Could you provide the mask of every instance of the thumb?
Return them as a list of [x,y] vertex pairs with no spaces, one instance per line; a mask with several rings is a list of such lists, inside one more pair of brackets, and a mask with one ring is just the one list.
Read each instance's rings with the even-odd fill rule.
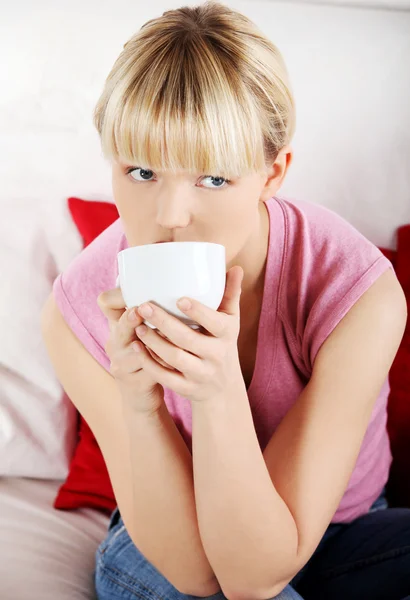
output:
[[241,288],[244,275],[243,268],[237,265],[228,270],[224,296],[220,305],[219,311],[231,315],[239,315],[240,307]]

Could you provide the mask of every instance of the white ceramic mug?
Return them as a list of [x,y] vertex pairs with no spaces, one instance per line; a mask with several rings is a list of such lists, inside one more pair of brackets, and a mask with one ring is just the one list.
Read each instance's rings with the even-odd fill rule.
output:
[[[226,279],[226,264],[225,247],[219,244],[204,242],[170,242],[131,247],[118,252],[118,263],[119,275],[117,283],[120,287],[127,308],[138,306],[147,301],[151,301],[193,328],[199,326],[178,309],[176,302],[182,297],[190,297],[215,310],[219,307],[224,294]],[[156,328],[148,322],[144,321],[149,327]]]

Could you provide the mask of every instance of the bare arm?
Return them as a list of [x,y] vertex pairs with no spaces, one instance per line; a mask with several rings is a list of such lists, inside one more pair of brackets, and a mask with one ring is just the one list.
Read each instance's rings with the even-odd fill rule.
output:
[[119,508],[128,532],[133,541],[150,562],[182,593],[201,596],[206,596],[216,593],[220,588],[204,552],[198,530],[193,488],[192,458],[165,405],[162,401],[158,410],[151,412],[137,412],[122,396],[112,376],[99,365],[74,335],[65,322],[51,295],[43,309],[42,320],[43,336],[57,375],[67,393],[87,422],[95,435],[105,459]]
[[147,347],[175,370],[164,369],[157,363],[144,363],[144,371],[165,387],[172,389],[191,401],[192,409],[195,496],[199,528],[204,549],[225,596],[239,600],[264,600],[278,595],[310,558],[329,524],[344,493],[361,447],[375,401],[386,378],[403,335],[406,319],[406,304],[403,291],[393,272],[386,270],[348,312],[322,345],[315,360],[311,379],[294,405],[281,422],[263,453],[258,442],[239,361],[237,343],[239,324],[241,267],[232,267],[228,273],[225,295],[217,312],[192,299],[179,305],[184,312],[203,327],[207,334],[192,330],[159,307],[153,306],[149,320],[167,339],[148,328],[139,333]]
[[[405,297],[392,271],[386,271],[357,302],[325,341],[317,355],[311,380],[273,435],[262,456],[253,427],[249,405],[245,394],[215,399],[211,402],[193,403],[193,450],[198,519],[205,549],[223,590],[229,590],[238,598],[260,600],[277,595],[310,558],[329,524],[342,498],[357,459],[375,401],[386,378],[403,334],[406,320]],[[241,583],[236,573],[241,573]]]

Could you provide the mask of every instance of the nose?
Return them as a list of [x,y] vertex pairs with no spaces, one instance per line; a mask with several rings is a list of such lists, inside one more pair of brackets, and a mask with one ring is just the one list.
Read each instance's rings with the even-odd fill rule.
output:
[[189,205],[188,190],[182,186],[174,185],[176,186],[169,186],[165,189],[161,191],[157,198],[156,215],[157,224],[162,228],[170,230],[187,227],[190,223],[191,217]]

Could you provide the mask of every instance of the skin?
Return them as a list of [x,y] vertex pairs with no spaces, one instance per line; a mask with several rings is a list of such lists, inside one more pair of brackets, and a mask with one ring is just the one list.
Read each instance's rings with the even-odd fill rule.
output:
[[292,149],[286,145],[279,153],[274,162],[263,171],[244,176],[218,188],[209,176],[205,180],[204,175],[190,176],[182,172],[176,175],[168,173],[146,175],[151,181],[144,181],[141,170],[125,173],[132,165],[119,160],[112,163],[112,187],[115,200],[129,245],[140,245],[163,241],[205,241],[223,244],[226,250],[227,270],[236,265],[241,266],[244,272],[242,291],[243,302],[261,293],[260,279],[265,265],[269,231],[269,221],[265,201],[276,194],[284,179],[292,160]]
[[[111,375],[104,373],[69,330],[50,297],[42,319],[45,342],[61,382],[90,424],[102,448],[121,512],[131,538],[153,564],[183,593],[205,597],[221,589],[230,600],[265,600],[278,594],[310,558],[329,524],[348,484],[379,391],[388,373],[403,334],[407,314],[404,295],[393,272],[387,270],[355,304],[319,349],[309,382],[272,437],[263,454],[257,441],[246,391],[252,372],[265,264],[269,222],[263,202],[278,191],[291,160],[291,150],[285,147],[267,172],[252,175],[235,182],[236,188],[215,191],[196,188],[198,180],[185,175],[155,174],[156,182],[133,183],[125,173],[127,165],[118,163],[113,166],[113,190],[130,245],[159,241],[208,240],[226,245],[228,277],[224,298],[218,311],[211,310],[190,299],[186,314],[201,324],[205,332],[194,331],[155,306],[126,310],[118,289],[105,292],[98,301],[110,324],[110,340],[106,350],[112,363]],[[160,385],[172,389],[192,402],[193,456],[189,455],[163,403]],[[144,317],[158,328],[158,332],[141,326]],[[252,349],[245,353],[244,339]],[[98,407],[89,400],[98,396]],[[257,312],[252,322],[247,315]]]
[[225,245],[228,272],[233,265],[240,266],[243,271],[240,332],[238,342],[241,364],[246,386],[250,386],[256,354],[257,332],[262,300],[269,231],[269,218],[264,202],[276,194],[283,182],[293,158],[292,148],[288,145],[281,149],[273,163],[267,164],[265,170],[247,175],[218,187],[212,177],[187,175],[183,172],[177,174],[148,172],[144,175],[140,168],[128,173],[134,166],[120,159],[112,162],[112,187],[115,200],[129,245],[139,245],[165,241],[207,241]]

